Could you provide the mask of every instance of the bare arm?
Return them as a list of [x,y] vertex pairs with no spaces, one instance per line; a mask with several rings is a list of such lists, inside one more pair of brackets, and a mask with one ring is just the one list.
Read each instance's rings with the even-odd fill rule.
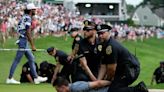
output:
[[118,64],[108,64],[107,67],[107,79],[109,80],[113,80],[114,78],[117,65]]
[[93,81],[98,80],[96,78],[91,71],[87,64],[86,58],[85,57],[81,57],[83,58],[80,58],[80,63],[82,67],[86,73],[88,76],[89,74],[90,79]]
[[107,86],[111,84],[111,82],[106,80],[96,80],[98,81],[89,82],[89,87],[92,88],[99,88]]
[[31,28],[28,28],[26,33],[27,35],[27,37],[33,51],[34,50],[35,52],[36,49],[34,43],[32,39],[31,32]]
[[26,76],[30,83],[33,83],[33,80],[29,72],[31,71],[28,71],[28,67],[24,65],[22,69],[22,73],[26,74]]
[[33,83],[33,80],[30,74],[26,74],[27,79],[31,82],[29,83]]
[[61,65],[58,61],[54,70],[54,72],[51,82],[52,84],[56,78],[59,71],[61,67]]
[[100,67],[98,78],[100,80],[104,79],[104,77],[106,73],[106,65],[102,64]]
[[72,52],[68,58],[67,57],[68,61],[69,61],[74,59],[77,53],[79,48],[79,44],[75,44],[75,47],[72,51]]
[[79,44],[76,43],[74,49],[72,50],[72,54],[74,57],[77,53],[79,49]]

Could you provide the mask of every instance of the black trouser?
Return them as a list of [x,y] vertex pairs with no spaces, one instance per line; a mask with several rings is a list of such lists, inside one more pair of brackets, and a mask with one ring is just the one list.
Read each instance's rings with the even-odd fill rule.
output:
[[58,75],[59,76],[61,76],[65,78],[70,82],[70,78],[69,78],[71,74],[72,74],[74,69],[73,70],[72,64],[66,64],[68,65],[64,65],[61,71]]
[[116,74],[114,80],[113,79],[112,83],[109,87],[109,88],[108,92],[136,92],[138,91],[134,88],[136,87],[127,87],[134,82],[138,77],[140,72],[140,68],[138,67],[132,67],[126,66],[124,69],[123,73],[119,75]]

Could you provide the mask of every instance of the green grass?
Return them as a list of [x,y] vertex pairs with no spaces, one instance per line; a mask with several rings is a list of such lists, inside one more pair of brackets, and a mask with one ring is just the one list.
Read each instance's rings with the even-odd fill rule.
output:
[[41,84],[37,85],[33,84],[28,84],[14,85],[0,84],[0,86],[1,92],[55,92],[55,89],[49,84]]
[[[153,72],[156,67],[159,66],[159,62],[162,60],[164,60],[164,43],[163,39],[159,40],[155,38],[151,38],[151,39],[146,40],[143,42],[137,41],[139,42],[127,41],[123,43],[124,46],[129,49],[129,51],[135,54],[135,52],[140,61],[141,65],[141,71],[140,75],[138,79],[134,84],[134,85],[143,80],[148,86],[150,88],[164,88],[164,84],[150,86],[150,83],[152,75]],[[15,51],[7,52],[9,51],[0,51],[0,88],[1,92],[45,92],[54,92],[54,90],[50,84],[46,84],[36,85],[30,84],[12,85],[6,85],[5,82],[9,72],[9,69],[14,58],[16,53]],[[36,47],[39,49],[40,48],[45,49],[51,46],[55,46],[57,48],[66,52],[66,53],[70,53],[71,51],[72,38],[68,38],[68,41],[64,41],[62,37],[57,38],[49,36],[48,37],[35,40]],[[46,60],[52,63],[55,63],[54,58],[49,56],[47,53],[43,52],[34,52],[34,54],[36,58],[36,62],[39,64],[41,61]],[[22,66],[27,60],[23,57],[14,74],[14,78],[18,80],[20,79],[21,68]],[[10,39],[6,41],[5,48],[17,48],[17,45],[14,44],[16,40],[17,39]]]

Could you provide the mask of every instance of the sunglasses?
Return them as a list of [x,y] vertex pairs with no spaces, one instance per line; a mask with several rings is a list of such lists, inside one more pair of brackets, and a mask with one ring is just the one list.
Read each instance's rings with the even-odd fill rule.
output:
[[102,35],[106,32],[97,32],[98,35]]
[[86,30],[82,30],[88,32],[94,29],[84,29]]

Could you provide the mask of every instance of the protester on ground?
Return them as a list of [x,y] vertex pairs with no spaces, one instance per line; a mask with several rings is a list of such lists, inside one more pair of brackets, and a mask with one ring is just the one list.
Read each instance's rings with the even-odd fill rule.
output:
[[57,91],[58,92],[107,92],[107,91],[109,87],[106,87],[111,83],[110,81],[102,80],[98,80],[91,82],[81,81],[73,82],[75,83],[70,83],[65,79],[61,77],[59,77],[53,82],[53,86]]

